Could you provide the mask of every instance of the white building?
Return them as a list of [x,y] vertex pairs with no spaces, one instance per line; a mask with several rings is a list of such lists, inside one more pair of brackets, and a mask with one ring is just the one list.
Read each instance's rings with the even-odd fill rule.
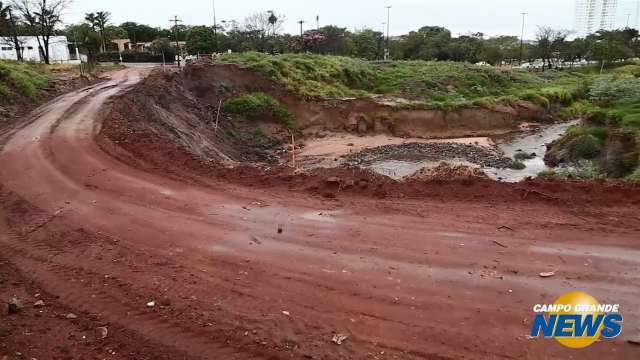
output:
[[[64,63],[69,62],[71,58],[66,37],[62,36],[54,36],[50,38],[49,49],[50,63]],[[24,61],[43,62],[45,57],[41,54],[40,54],[38,42],[35,36],[18,37],[22,49],[22,53]],[[17,55],[13,41],[9,38],[2,37],[4,38],[0,38],[0,59],[17,60]]]
[[577,37],[584,37],[599,30],[613,30],[615,26],[616,14],[617,12],[618,0],[576,0],[575,11],[575,18],[574,29]]

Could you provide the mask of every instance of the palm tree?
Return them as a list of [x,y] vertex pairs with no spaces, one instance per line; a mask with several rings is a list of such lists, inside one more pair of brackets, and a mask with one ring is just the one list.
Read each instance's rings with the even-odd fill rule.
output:
[[95,31],[99,31],[101,37],[102,43],[102,52],[106,51],[106,37],[105,30],[106,26],[109,21],[111,15],[109,12],[99,11],[95,13],[86,13],[85,19],[91,26]]

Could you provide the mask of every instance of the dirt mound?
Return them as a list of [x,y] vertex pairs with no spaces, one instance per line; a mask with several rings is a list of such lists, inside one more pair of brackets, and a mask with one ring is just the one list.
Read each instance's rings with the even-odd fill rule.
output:
[[128,92],[112,101],[110,111],[106,114],[102,129],[101,135],[128,150],[132,150],[131,143],[144,144],[154,149],[160,142],[162,146],[154,151],[161,153],[175,151],[179,148],[206,161],[215,161],[224,163],[247,162],[272,164],[278,161],[277,152],[281,143],[279,138],[268,133],[248,120],[221,113],[218,117],[217,108],[201,103],[193,94],[186,90],[180,73],[156,71],[143,81],[132,91]]
[[435,180],[456,180],[476,178],[487,178],[486,174],[480,169],[478,168],[460,164],[453,164],[445,162],[442,162],[435,167],[429,168],[424,168],[409,176],[407,179],[428,181]]

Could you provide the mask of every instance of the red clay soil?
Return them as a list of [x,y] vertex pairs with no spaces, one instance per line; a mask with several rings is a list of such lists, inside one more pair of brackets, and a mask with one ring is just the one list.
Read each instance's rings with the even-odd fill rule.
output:
[[[118,117],[108,117],[101,134],[101,120],[110,113],[107,101],[136,85],[144,73],[136,68],[117,73],[111,82],[65,95],[38,112],[33,121],[5,140],[0,157],[0,292],[3,302],[16,295],[25,307],[15,314],[0,313],[0,359],[456,359],[562,359],[572,357],[591,359],[636,359],[640,349],[626,341],[637,336],[640,323],[638,271],[640,267],[640,207],[637,187],[606,183],[563,183],[534,181],[511,185],[486,181],[413,183],[402,185],[353,169],[307,175],[291,175],[282,170],[226,169],[204,163],[165,137]],[[620,303],[625,319],[622,338],[601,341],[585,350],[571,350],[550,339],[529,339],[533,304],[552,302],[565,291],[584,290],[604,302]],[[332,341],[337,333],[348,337],[340,346]],[[557,276],[542,279],[540,272],[555,271]],[[34,305],[43,299],[44,307]]]

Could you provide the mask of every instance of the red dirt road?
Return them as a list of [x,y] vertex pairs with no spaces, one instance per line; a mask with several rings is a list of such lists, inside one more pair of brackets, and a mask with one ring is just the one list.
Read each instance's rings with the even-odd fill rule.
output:
[[[199,186],[128,165],[105,153],[95,140],[108,99],[134,85],[146,70],[128,69],[115,74],[112,81],[62,96],[35,112],[28,123],[8,138],[0,156],[1,203],[0,214],[0,295],[4,301],[16,294],[26,307],[16,315],[0,314],[0,359],[94,359],[481,359],[640,358],[640,347],[626,341],[640,335],[640,223],[638,198],[617,205],[545,201],[497,201],[453,199],[371,199],[353,194],[327,200],[302,191],[292,192],[285,187],[259,188],[211,179]],[[552,303],[560,294],[575,290],[585,291],[603,302],[620,303],[625,320],[621,338],[601,341],[586,350],[568,350],[553,340],[529,339],[534,303]],[[331,342],[334,333],[349,336],[340,346]],[[541,279],[538,273],[556,270],[555,277]],[[95,330],[101,326],[109,330],[105,339]],[[39,298],[47,304],[43,307],[32,306]]]

